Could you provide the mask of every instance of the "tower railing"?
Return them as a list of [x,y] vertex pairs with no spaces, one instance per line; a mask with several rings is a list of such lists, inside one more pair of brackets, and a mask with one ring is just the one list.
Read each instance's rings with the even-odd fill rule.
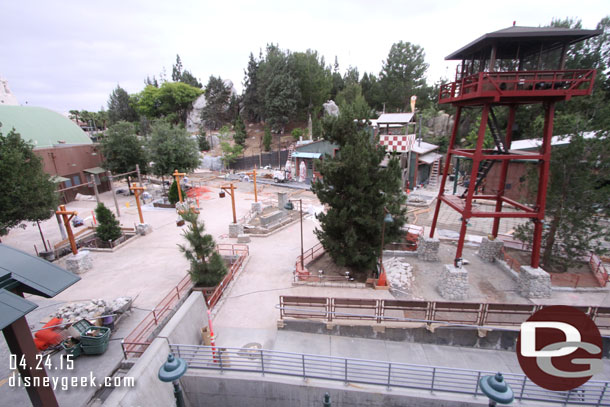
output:
[[448,83],[441,86],[439,96],[439,103],[448,103],[483,97],[490,97],[497,101],[504,97],[547,97],[552,96],[565,97],[589,95],[592,91],[596,71],[591,69],[585,70],[555,70],[533,71],[491,72],[481,72],[458,79],[454,82]]

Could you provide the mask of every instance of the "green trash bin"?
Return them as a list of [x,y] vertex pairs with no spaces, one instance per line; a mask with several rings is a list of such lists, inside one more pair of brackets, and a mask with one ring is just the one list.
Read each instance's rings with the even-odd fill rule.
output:
[[72,338],[68,338],[61,343],[62,348],[65,350],[66,354],[71,355],[75,358],[76,358],[81,355],[82,351],[81,345],[80,341],[77,340]]
[[81,345],[83,353],[91,355],[100,354],[104,353],[107,349],[110,335],[110,329],[106,327],[90,326],[81,336]]

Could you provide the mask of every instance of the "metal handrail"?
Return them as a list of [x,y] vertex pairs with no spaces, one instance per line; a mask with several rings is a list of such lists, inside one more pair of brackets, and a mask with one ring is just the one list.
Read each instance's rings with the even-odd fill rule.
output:
[[[248,348],[222,348],[207,346],[180,344],[170,344],[173,353],[187,362],[190,369],[214,370],[219,372],[232,371],[299,377],[306,379],[318,379],[383,386],[389,388],[407,388],[438,392],[465,394],[475,396],[484,396],[478,385],[478,381],[482,375],[492,375],[496,373],[491,371],[423,365],[340,357]],[[539,387],[522,374],[505,373],[504,378],[514,391],[516,400],[539,401],[568,405],[574,404],[582,406],[610,406],[610,394],[607,381],[591,381],[575,390],[560,392],[550,391]]]

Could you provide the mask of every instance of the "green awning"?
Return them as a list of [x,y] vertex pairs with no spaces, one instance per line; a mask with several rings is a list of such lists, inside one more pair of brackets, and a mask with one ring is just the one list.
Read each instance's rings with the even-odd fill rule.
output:
[[[18,289],[24,292],[48,298],[52,298],[81,279],[80,277],[54,264],[6,245],[0,243],[0,288],[5,287],[14,287],[16,282],[18,285]],[[4,311],[0,309],[0,315]]]
[[94,168],[84,169],[83,172],[85,172],[97,175],[102,174],[107,172],[106,170],[100,167],[92,167]]
[[69,181],[69,178],[64,177],[56,175],[54,175],[50,177],[50,180],[55,183],[59,183]]
[[26,315],[33,310],[38,307],[38,305],[10,292],[0,288],[0,311],[0,329],[3,329],[22,317]]

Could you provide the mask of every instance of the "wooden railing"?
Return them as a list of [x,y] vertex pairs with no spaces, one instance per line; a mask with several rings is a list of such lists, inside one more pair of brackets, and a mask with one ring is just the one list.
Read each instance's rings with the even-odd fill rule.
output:
[[[188,295],[194,286],[188,273],[153,309],[136,327],[134,330],[123,339],[122,344],[123,352],[126,359],[129,355],[138,356],[144,352],[152,341],[154,332],[157,327],[164,324],[171,314],[180,300]],[[249,246],[241,244],[219,244],[216,249],[221,255],[230,256],[236,256],[236,259],[232,262],[230,270],[220,284],[209,294],[208,307],[211,308],[217,303],[229,282],[233,279],[236,273],[243,264],[244,260],[249,254]]]
[[232,263],[229,271],[220,283],[209,296],[205,296],[207,301],[208,309],[212,309],[220,299],[225,290],[243,265],[249,254],[249,246],[241,244],[219,244],[217,249],[220,254],[233,256],[237,256],[235,260]]
[[159,303],[135,328],[135,329],[122,340],[122,346],[125,359],[131,355],[136,356],[140,356],[147,348],[152,341],[152,337],[153,333],[158,326],[163,324],[170,315],[181,298],[187,296],[193,286],[191,279],[188,273]]
[[589,260],[589,264],[594,275],[596,279],[601,287],[605,287],[609,280],[609,273],[605,265],[599,256],[592,253]]
[[464,77],[453,82],[442,85],[439,94],[439,103],[445,103],[480,97],[492,97],[497,98],[504,97],[569,96],[586,95],[591,94],[596,70],[551,70],[549,71],[523,71],[501,72],[482,72]]
[[[407,323],[419,322],[428,324],[437,323],[464,325],[476,327],[489,326],[518,327],[537,311],[545,307],[545,305],[526,304],[511,304],[417,301],[392,300],[378,299],[360,299],[316,297],[281,296],[279,300],[280,318],[313,319],[318,319],[330,322],[334,320],[366,320],[376,323],[388,322]],[[593,319],[599,329],[610,329],[610,307],[588,306],[575,306]]]

